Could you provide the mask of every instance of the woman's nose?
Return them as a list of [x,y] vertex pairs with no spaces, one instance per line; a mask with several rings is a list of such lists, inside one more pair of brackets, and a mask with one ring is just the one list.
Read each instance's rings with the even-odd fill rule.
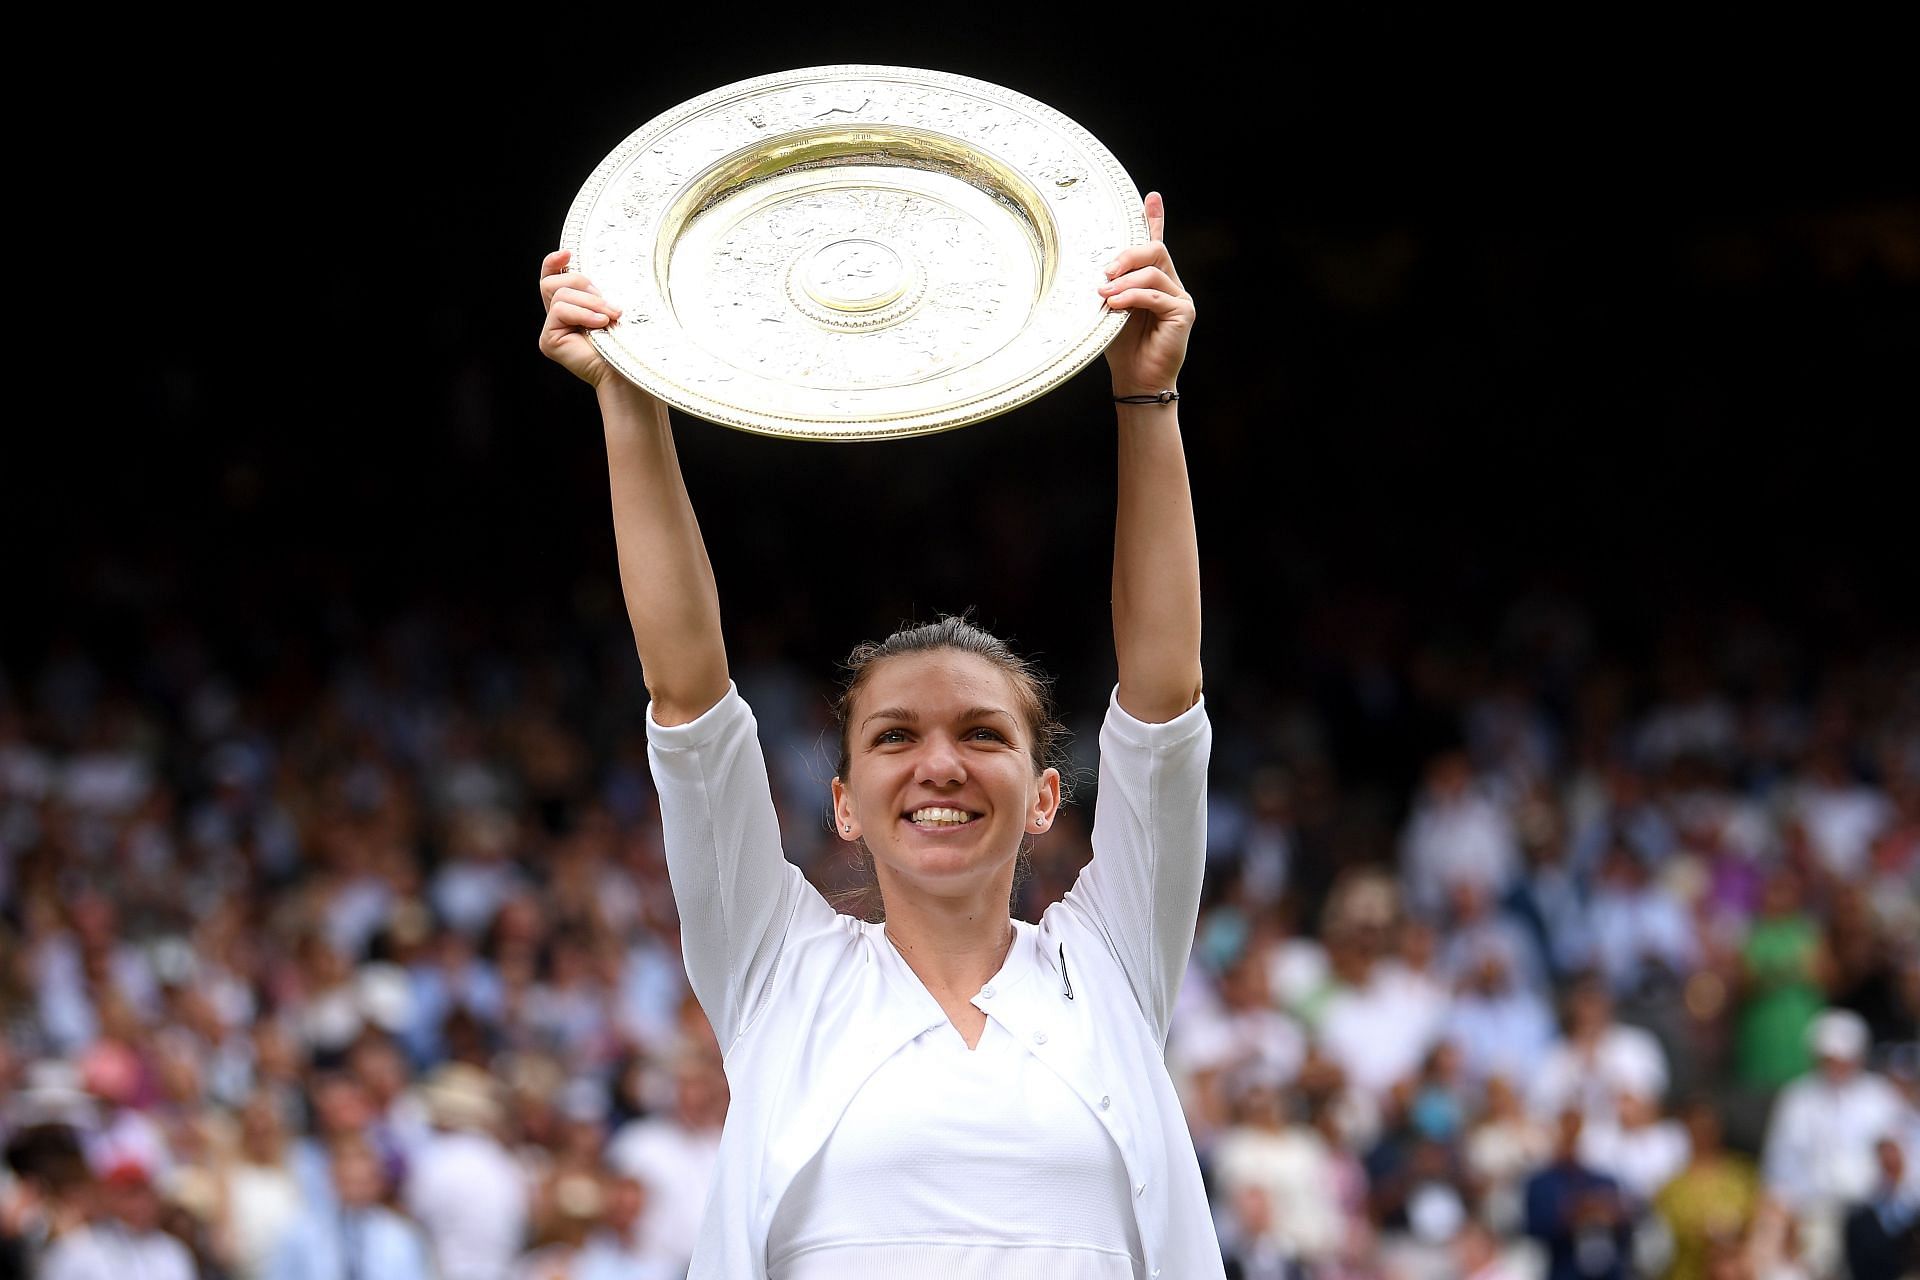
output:
[[956,743],[938,735],[926,738],[919,760],[917,781],[933,785],[945,785],[965,782],[966,778],[964,761]]

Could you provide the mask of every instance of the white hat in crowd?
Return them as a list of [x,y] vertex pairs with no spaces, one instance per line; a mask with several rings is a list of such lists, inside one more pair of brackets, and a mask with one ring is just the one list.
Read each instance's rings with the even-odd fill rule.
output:
[[1866,1023],[1859,1015],[1845,1009],[1828,1009],[1815,1018],[1809,1027],[1809,1045],[1817,1057],[1837,1059],[1856,1064],[1864,1060],[1870,1041],[1870,1034]]
[[490,1131],[496,1129],[503,1119],[503,1110],[497,1096],[495,1083],[489,1073],[469,1064],[456,1062],[445,1065],[435,1072],[419,1091],[434,1124],[446,1129]]

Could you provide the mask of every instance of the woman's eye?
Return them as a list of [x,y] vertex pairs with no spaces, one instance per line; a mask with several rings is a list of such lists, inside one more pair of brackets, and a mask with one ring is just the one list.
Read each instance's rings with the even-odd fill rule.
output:
[[883,731],[878,734],[875,739],[876,744],[885,744],[903,742],[907,739],[904,730],[895,728]]
[[990,728],[980,727],[971,731],[969,736],[978,739],[997,742],[1004,741],[1004,736],[998,731]]

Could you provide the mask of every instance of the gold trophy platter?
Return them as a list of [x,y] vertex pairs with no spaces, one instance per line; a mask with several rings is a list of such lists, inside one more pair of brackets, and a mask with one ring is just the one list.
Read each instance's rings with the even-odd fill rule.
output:
[[1127,321],[1096,292],[1115,253],[1148,237],[1138,193],[1114,157],[1080,126],[1038,101],[977,79],[913,68],[844,64],[798,70],[730,84],[672,109],[639,128],[599,164],[574,201],[561,240],[579,270],[624,314],[614,326],[590,335],[603,357],[626,378],[689,414],[754,433],[813,440],[869,440],[938,432],[995,416],[1048,392],[1099,355]]

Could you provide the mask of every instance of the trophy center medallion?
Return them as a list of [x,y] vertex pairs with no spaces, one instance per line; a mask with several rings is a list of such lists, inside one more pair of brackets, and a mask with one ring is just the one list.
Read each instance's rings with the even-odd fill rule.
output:
[[860,236],[835,240],[817,249],[802,266],[799,283],[808,296],[821,306],[843,313],[862,313],[877,310],[897,301],[907,290],[912,276],[899,254],[883,243]]

